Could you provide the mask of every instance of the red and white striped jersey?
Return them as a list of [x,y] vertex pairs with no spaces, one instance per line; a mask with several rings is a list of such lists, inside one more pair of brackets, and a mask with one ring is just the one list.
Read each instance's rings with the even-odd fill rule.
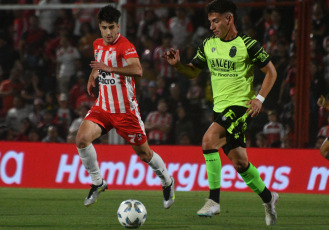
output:
[[[96,101],[95,105],[111,113],[125,113],[130,110],[131,111],[136,110],[138,105],[137,103],[135,91],[135,81],[134,77],[105,72],[100,70],[98,78],[99,82],[99,95]],[[126,60],[130,58],[137,58],[139,57],[135,48],[127,39],[119,34],[117,39],[112,44],[104,45],[102,38],[96,39],[93,44],[94,50],[95,60],[103,63],[111,67],[122,67],[127,66]]]
[[[172,121],[172,117],[170,113],[161,114],[157,111],[156,111],[149,113],[149,114],[146,119],[146,122],[150,122],[150,123],[162,126],[169,125],[171,125]],[[149,140],[158,141],[164,143],[165,143],[168,141],[169,137],[170,136],[166,133],[158,129],[154,129],[148,132],[148,138]]]
[[169,47],[167,50],[167,48],[160,46],[156,48],[154,52],[153,57],[154,60],[157,65],[156,67],[162,77],[169,78],[175,77],[175,72],[174,67],[172,67],[164,58],[160,57],[165,53],[171,49]]

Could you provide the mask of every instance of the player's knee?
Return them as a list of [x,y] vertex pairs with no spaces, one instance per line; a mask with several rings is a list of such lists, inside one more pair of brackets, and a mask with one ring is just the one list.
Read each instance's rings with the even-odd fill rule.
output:
[[79,149],[87,147],[90,143],[86,137],[85,135],[77,133],[79,134],[76,137],[76,144],[77,148],[81,148]]
[[245,172],[249,165],[249,162],[241,159],[242,160],[238,160],[234,162],[233,161],[233,165],[237,172],[240,173]]
[[151,151],[147,151],[141,150],[137,152],[136,152],[140,160],[147,163],[151,161],[152,157],[152,153]]
[[210,149],[214,149],[217,147],[213,145],[211,138],[210,138],[206,135],[205,135],[202,140],[202,149],[205,150]]

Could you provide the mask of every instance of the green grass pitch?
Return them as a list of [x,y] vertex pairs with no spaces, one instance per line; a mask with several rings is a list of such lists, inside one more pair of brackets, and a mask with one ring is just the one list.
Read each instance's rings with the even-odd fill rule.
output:
[[168,211],[162,207],[162,191],[130,191],[108,190],[101,194],[97,203],[87,208],[83,206],[83,201],[88,192],[88,188],[84,190],[70,189],[33,189],[11,188],[0,188],[0,229],[86,229],[90,230],[99,229],[124,229],[118,222],[116,213],[120,203],[124,200],[132,198],[143,202],[146,207],[148,215],[145,224],[139,229],[149,229],[184,230],[194,229],[198,230],[223,229],[227,230],[234,229],[240,230],[273,229],[299,230],[304,229],[316,230],[323,229],[329,229],[329,195],[293,194],[281,194],[277,207],[278,219],[276,226],[266,226],[264,218],[264,209],[260,199],[255,193],[231,192],[221,192],[221,214],[210,218],[201,218],[196,215],[196,211],[203,205],[208,192],[176,192],[176,202]]

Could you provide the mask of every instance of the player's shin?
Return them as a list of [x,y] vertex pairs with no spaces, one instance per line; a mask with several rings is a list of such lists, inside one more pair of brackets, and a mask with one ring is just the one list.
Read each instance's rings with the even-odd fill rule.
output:
[[96,151],[93,145],[91,143],[90,145],[84,148],[77,148],[80,156],[80,158],[85,168],[90,175],[91,177],[92,183],[95,185],[100,185],[102,182],[102,177],[100,173],[100,170],[98,165]]
[[255,166],[253,166],[249,161],[249,165],[248,167],[244,172],[240,173],[239,173],[245,182],[249,187],[251,189],[261,197],[264,203],[266,203],[270,202],[272,197],[271,193],[267,188],[261,178],[258,171]]
[[149,163],[148,164],[152,169],[156,175],[160,178],[162,185],[163,186],[167,186],[171,185],[172,181],[170,177],[166,167],[162,159],[157,153],[153,152],[153,156]]
[[210,192],[209,199],[211,199],[218,203],[219,203],[220,192],[221,172],[221,160],[218,152],[215,148],[210,150],[203,150],[203,154],[205,158],[206,163],[206,167]]

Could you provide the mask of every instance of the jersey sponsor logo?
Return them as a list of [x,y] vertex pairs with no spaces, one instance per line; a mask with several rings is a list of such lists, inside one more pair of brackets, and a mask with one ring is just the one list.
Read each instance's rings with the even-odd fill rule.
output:
[[101,84],[111,85],[115,85],[116,83],[116,79],[112,78],[110,78],[110,73],[102,71],[103,70],[99,70],[99,75],[98,79]]
[[237,52],[237,48],[234,46],[232,47],[231,48],[229,54],[230,57],[234,57],[235,56]]
[[269,54],[263,49],[259,55],[257,56],[257,60],[258,58],[261,62],[265,62],[266,60],[269,56]]
[[99,77],[99,82],[102,84],[111,85],[115,85],[116,83],[116,79],[112,78],[110,79],[106,79]]
[[133,48],[129,48],[131,49],[127,49],[125,52],[125,55],[134,54],[136,54],[137,53],[135,49]]
[[224,59],[218,58],[214,59],[211,59],[209,60],[211,65],[211,67],[213,70],[222,71],[226,72],[231,71],[236,69],[236,63],[232,61]]

